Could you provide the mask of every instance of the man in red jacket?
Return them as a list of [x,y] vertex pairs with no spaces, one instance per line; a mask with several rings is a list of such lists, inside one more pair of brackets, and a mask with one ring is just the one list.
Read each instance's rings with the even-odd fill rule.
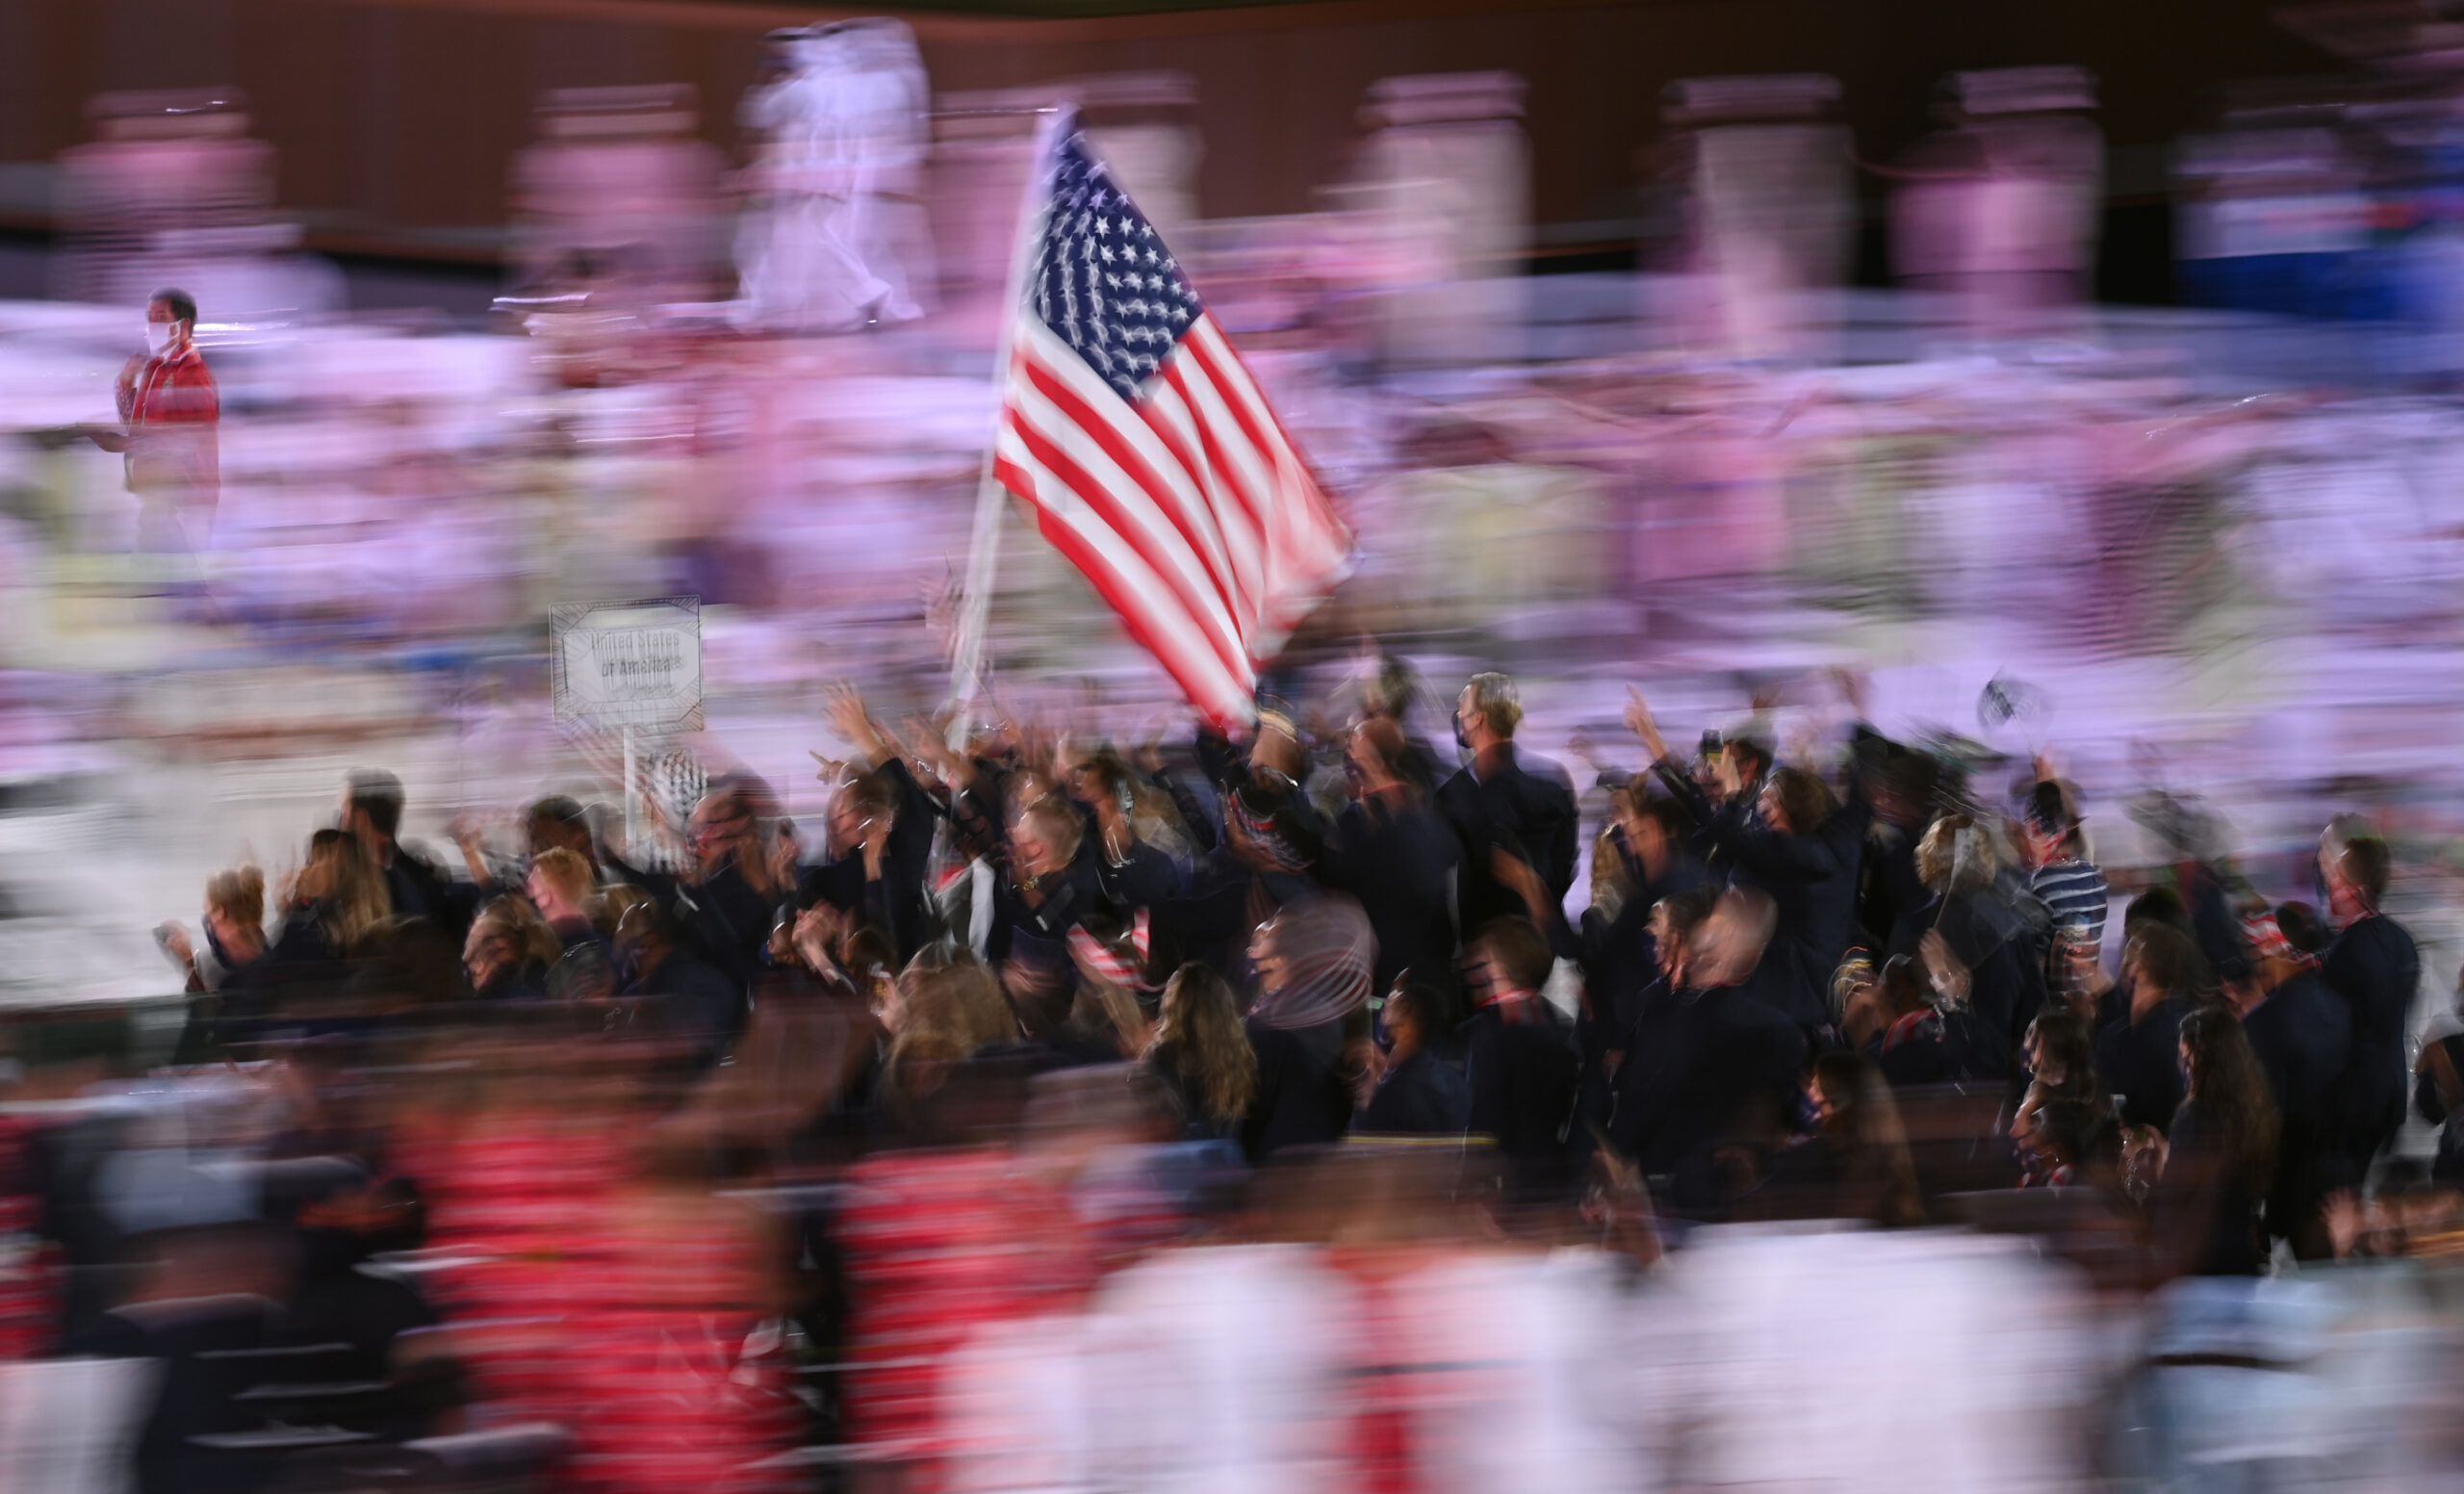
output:
[[104,450],[126,453],[127,488],[140,499],[138,548],[151,552],[184,551],[209,528],[218,496],[218,398],[215,382],[193,339],[196,307],[192,297],[177,289],[164,289],[151,297],[147,314],[148,354],[130,358],[115,387],[122,428],[93,435]]

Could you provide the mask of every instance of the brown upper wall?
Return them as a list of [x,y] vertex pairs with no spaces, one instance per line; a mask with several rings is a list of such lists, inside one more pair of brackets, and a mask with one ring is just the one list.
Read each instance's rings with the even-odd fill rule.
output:
[[[1882,159],[1924,130],[1933,82],[1959,68],[2064,63],[2085,65],[2102,78],[2106,133],[2121,144],[2167,141],[2199,117],[2205,85],[2232,78],[2326,70],[2330,61],[2274,27],[2252,0],[1631,0],[1621,4],[1514,4],[1492,0],[1331,0],[1321,3],[1060,21],[911,13],[937,90],[1002,88],[1116,69],[1178,68],[1197,79],[1205,155],[1198,191],[1209,217],[1301,211],[1355,137],[1354,108],[1373,80],[1396,73],[1505,67],[1528,79],[1536,214],[1543,224],[1593,219],[1634,182],[1634,150],[1657,136],[1656,93],[1670,78],[1715,73],[1821,71],[1840,76],[1861,152]],[[531,138],[531,105],[546,88],[688,81],[701,90],[707,138],[735,149],[734,102],[752,77],[759,36],[775,27],[866,12],[671,0],[0,0],[0,161],[44,160],[87,137],[83,102],[98,90],[235,84],[249,93],[260,135],[280,148],[282,203],[383,245],[390,230],[500,222],[509,155]]]

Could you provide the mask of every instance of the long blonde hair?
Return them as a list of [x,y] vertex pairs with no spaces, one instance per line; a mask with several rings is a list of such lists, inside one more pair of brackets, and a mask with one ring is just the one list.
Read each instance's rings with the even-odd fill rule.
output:
[[1231,987],[1211,968],[1194,963],[1182,966],[1167,984],[1162,994],[1153,1052],[1174,1063],[1194,1081],[1194,1097],[1205,1106],[1209,1119],[1227,1122],[1246,1113],[1258,1084],[1258,1061],[1238,1015]]
[[1974,891],[1990,886],[2004,863],[1994,837],[1986,826],[1964,813],[1949,813],[1937,818],[1921,836],[1913,856],[1921,883],[1931,890],[1947,895]]
[[472,938],[482,942],[500,941],[509,957],[510,966],[518,969],[527,965],[541,970],[556,962],[562,949],[555,934],[526,899],[505,893],[485,904],[475,918]]
[[912,962],[900,978],[900,1003],[886,1063],[894,1074],[916,1063],[954,1063],[984,1047],[1017,1040],[1016,1021],[992,973],[970,957],[935,967]]
[[347,953],[391,914],[390,894],[375,865],[358,837],[341,830],[321,829],[312,835],[306,863],[294,882],[294,898],[318,905],[323,925],[337,951]]

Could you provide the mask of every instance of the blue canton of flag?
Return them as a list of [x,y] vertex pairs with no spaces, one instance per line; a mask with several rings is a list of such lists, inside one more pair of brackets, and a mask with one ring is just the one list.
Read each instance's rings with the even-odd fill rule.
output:
[[1230,724],[1251,715],[1258,668],[1349,568],[1349,536],[1242,360],[1193,290],[1175,258],[1069,119],[1055,119],[1044,135],[1006,367],[992,467],[999,483],[1033,505],[1040,533],[1090,580],[1126,628],[1211,719]]
[[1202,304],[1154,228],[1089,151],[1083,134],[1071,133],[1055,151],[1047,219],[1026,281],[1028,309],[1123,398],[1132,400],[1204,310]]

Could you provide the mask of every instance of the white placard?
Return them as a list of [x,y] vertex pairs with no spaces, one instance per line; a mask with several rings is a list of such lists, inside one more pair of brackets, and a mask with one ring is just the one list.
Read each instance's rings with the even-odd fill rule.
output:
[[552,613],[552,680],[556,718],[648,730],[699,730],[704,724],[702,658],[698,597],[637,602],[559,605]]

